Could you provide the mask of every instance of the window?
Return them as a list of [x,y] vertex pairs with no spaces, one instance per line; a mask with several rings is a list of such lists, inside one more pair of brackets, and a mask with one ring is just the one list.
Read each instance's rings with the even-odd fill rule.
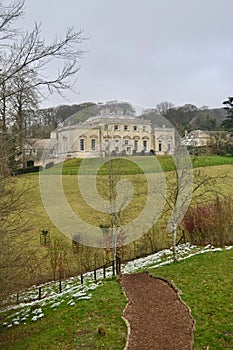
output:
[[109,151],[109,140],[107,139],[105,139],[105,150],[108,151]]
[[162,142],[160,140],[158,145],[159,149],[159,152],[163,151],[162,150]]
[[143,126],[143,131],[146,131],[146,126]]
[[119,147],[117,146],[116,145],[115,150],[116,153],[119,152]]
[[134,150],[137,151],[138,151],[138,140],[134,140]]
[[125,139],[124,142],[125,145],[128,145],[129,144],[129,140],[127,139]]
[[108,125],[104,125],[104,130],[107,131],[108,129]]
[[124,129],[125,131],[129,130],[128,125],[124,125]]
[[119,130],[119,125],[114,125],[114,130]]
[[168,150],[169,152],[171,149],[171,144],[169,142],[167,146]]
[[136,131],[138,130],[138,127],[135,125],[134,124],[133,130]]
[[115,144],[119,144],[119,140],[117,138],[115,141]]
[[126,149],[127,153],[130,153],[131,149],[132,148],[128,147]]
[[147,149],[147,140],[143,140],[143,150],[146,151]]
[[32,152],[33,155],[37,155],[37,149],[33,149]]
[[25,149],[24,153],[25,151],[25,155],[30,155],[30,149]]
[[91,150],[94,151],[96,150],[96,139],[91,139]]
[[80,139],[80,149],[81,151],[85,151],[85,139]]

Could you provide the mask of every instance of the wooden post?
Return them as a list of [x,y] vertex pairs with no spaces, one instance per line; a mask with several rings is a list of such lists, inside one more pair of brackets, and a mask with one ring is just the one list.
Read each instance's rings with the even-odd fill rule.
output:
[[121,271],[121,260],[117,255],[116,257],[116,274],[119,274]]
[[112,261],[112,274],[114,277],[115,273],[115,261]]
[[103,268],[103,277],[105,280],[106,276],[106,265],[104,265]]
[[63,292],[62,291],[62,281],[60,279],[59,284],[59,293]]
[[184,243],[186,243],[186,241],[185,230],[182,230],[183,240]]
[[81,284],[83,284],[83,274],[81,274],[80,278],[81,276]]
[[42,288],[40,286],[38,291],[39,291],[38,299],[41,300],[41,293],[42,295],[41,290]]
[[96,270],[94,270],[94,279],[96,280],[97,279],[96,274]]
[[19,294],[18,292],[16,296],[17,300],[17,305],[19,302]]

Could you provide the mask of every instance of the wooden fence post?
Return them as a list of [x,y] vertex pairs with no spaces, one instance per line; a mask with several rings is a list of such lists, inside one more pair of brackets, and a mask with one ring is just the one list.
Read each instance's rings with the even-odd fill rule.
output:
[[62,291],[62,281],[60,279],[59,284],[59,293],[63,292]]
[[38,299],[41,300],[41,293],[42,295],[41,290],[42,288],[40,286],[38,291],[39,291]]
[[81,274],[80,278],[81,276],[81,284],[83,284],[83,274]]
[[120,257],[116,256],[116,274],[119,274],[121,271],[121,261]]
[[114,277],[115,273],[115,261],[112,261],[112,274]]
[[105,280],[106,276],[106,265],[104,265],[103,268],[103,277]]

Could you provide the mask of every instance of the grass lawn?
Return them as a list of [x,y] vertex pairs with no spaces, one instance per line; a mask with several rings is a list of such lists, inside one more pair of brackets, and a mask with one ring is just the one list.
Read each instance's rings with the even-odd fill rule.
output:
[[[153,173],[161,170],[155,165],[157,160],[163,171],[171,171],[175,169],[174,161],[171,156],[127,156],[127,157],[114,159],[116,166],[115,168],[119,170],[122,174],[122,169],[124,169],[124,174],[138,174],[143,172],[137,164],[138,161],[142,165],[145,173]],[[92,174],[94,173],[93,169],[100,167],[99,174],[103,175],[107,175],[109,171],[106,163],[101,167],[103,161],[107,162],[107,158],[86,158],[85,160],[78,158],[80,159],[72,159],[68,160],[63,163],[60,163],[43,172],[50,174],[59,174],[62,172],[63,175],[75,175],[79,172],[79,168],[81,174]],[[233,156],[212,156],[190,156],[194,168],[201,167],[205,167],[218,165],[222,165],[233,164]]]
[[[30,227],[23,237],[25,247],[35,249],[38,260],[43,259],[43,264],[35,262],[35,266],[39,266],[40,271],[43,276],[51,276],[51,269],[48,261],[44,257],[47,253],[46,249],[40,245],[40,241],[39,230],[44,229],[50,229],[51,238],[59,237],[64,238],[69,246],[71,246],[70,240],[58,230],[52,222],[46,212],[40,196],[39,179],[38,175],[29,174],[17,178],[19,187],[26,179],[26,185],[30,188],[25,195],[25,202],[28,206],[22,215],[22,221],[25,222],[25,227],[27,227],[27,222],[30,222]],[[64,192],[68,202],[73,210],[81,219],[90,224],[97,226],[102,223],[109,223],[109,215],[101,211],[95,210],[95,206],[91,206],[83,199],[79,190],[76,176],[70,175],[63,175],[62,179]],[[135,185],[133,199],[122,213],[121,222],[124,224],[130,221],[132,217],[135,218],[141,211],[146,195],[146,185],[143,181],[144,174],[138,174],[137,176],[131,175],[124,175],[123,177],[129,180],[131,184]],[[223,165],[207,167],[202,169],[202,174],[206,173],[210,176],[214,176],[218,174],[230,174],[232,171],[232,165]],[[108,179],[107,175],[98,176],[97,189],[99,185],[104,199],[107,199],[108,191]],[[224,181],[220,178],[218,182],[221,187],[221,191],[225,194],[233,195],[233,191],[232,180]],[[68,255],[69,262],[72,270],[77,268],[73,262],[73,257]],[[161,235],[164,238],[164,232],[156,231],[157,236],[155,241],[160,242]],[[56,197],[56,193],[52,193],[48,188],[48,194],[50,197],[54,196],[54,203],[57,203]],[[158,249],[164,249],[164,244],[158,247]],[[172,239],[167,243],[172,244]],[[22,252],[25,249],[21,247]],[[169,240],[166,235],[167,242]],[[152,176],[158,176],[156,174]]]
[[[91,300],[80,300],[72,306],[67,304],[66,299],[55,311],[48,306],[42,310],[45,316],[41,319],[35,322],[30,321],[29,323],[16,326],[10,329],[0,326],[0,349],[8,350],[12,349],[19,350],[25,349],[30,350],[61,350],[82,349],[86,350],[103,349],[123,349],[126,341],[127,329],[125,324],[121,317],[126,301],[123,295],[118,280],[114,279],[105,282],[102,287],[98,287],[93,293]],[[101,330],[99,335],[98,329]]]
[[173,280],[175,284],[182,292],[182,299],[190,308],[193,316],[196,321],[195,340],[195,349],[202,350],[209,348],[217,350],[224,349],[233,349],[233,281],[233,250],[229,251],[208,253],[195,256],[187,260],[182,261],[177,264],[162,267],[155,270],[148,270],[155,276],[162,277],[169,280]]
[[[43,308],[45,316],[36,322],[28,321],[26,325],[22,324],[11,328],[0,327],[0,349],[8,350],[13,349],[43,350],[72,349],[124,349],[127,330],[121,317],[126,301],[117,279],[105,280],[103,285],[94,290],[90,300],[80,300],[73,306],[67,304],[66,299],[55,311],[48,307]],[[173,263],[159,268],[145,268],[153,275],[173,281],[182,292],[182,300],[190,307],[192,315],[196,321],[195,339],[194,350],[200,350],[213,349],[217,350],[224,349],[233,349],[233,303],[233,292],[232,288],[233,280],[232,274],[233,268],[233,249],[219,252],[210,252],[196,255],[188,259],[183,260],[176,264]],[[98,333],[98,328],[104,329],[105,336]]]

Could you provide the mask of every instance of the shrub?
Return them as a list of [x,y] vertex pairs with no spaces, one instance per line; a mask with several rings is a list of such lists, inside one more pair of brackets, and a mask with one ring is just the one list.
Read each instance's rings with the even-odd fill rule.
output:
[[217,196],[215,200],[207,205],[192,207],[190,207],[185,216],[183,220],[182,225],[186,232],[191,243],[200,245],[207,244],[211,244],[221,246],[231,244],[233,244],[233,218],[232,220],[233,203],[232,199],[228,197],[221,199]]
[[45,169],[48,169],[54,166],[54,162],[50,162],[46,164]]
[[18,175],[28,173],[32,173],[41,171],[44,168],[41,166],[32,166],[32,167],[17,169],[15,173],[15,175]]

